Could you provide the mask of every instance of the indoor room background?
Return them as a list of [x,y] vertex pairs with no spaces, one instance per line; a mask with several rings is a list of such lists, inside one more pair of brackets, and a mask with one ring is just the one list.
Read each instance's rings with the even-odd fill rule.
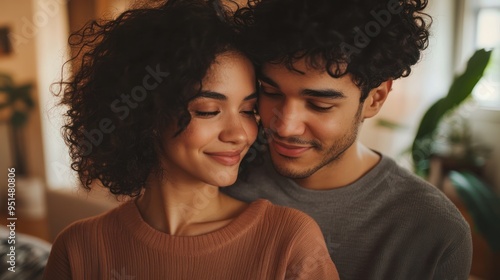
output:
[[[51,91],[51,85],[61,77],[61,65],[72,55],[67,43],[69,34],[79,29],[90,20],[103,17],[112,18],[134,3],[130,0],[0,0],[0,83],[8,77],[16,87],[24,89],[31,101],[2,106],[8,100],[0,90],[0,220],[5,224],[8,168],[16,167],[19,231],[49,242],[53,241],[58,232],[72,221],[99,213],[115,206],[119,203],[114,197],[90,194],[78,189],[78,182],[69,165],[68,151],[61,135],[63,109],[56,106],[57,99]],[[433,161],[433,176],[441,175],[446,179],[445,169],[449,167],[451,155],[464,153],[463,146],[454,146],[453,136],[459,134],[462,140],[473,146],[478,163],[473,169],[495,194],[500,195],[500,105],[500,0],[431,0],[427,11],[433,18],[429,48],[407,78],[395,81],[393,89],[381,112],[374,118],[365,121],[361,140],[369,147],[395,158],[402,165],[413,170],[411,157],[408,153],[423,115],[432,104],[447,94],[455,76],[464,71],[468,60],[476,50],[483,48],[493,51],[488,67],[469,99],[465,101],[445,127],[439,126],[443,131],[443,141],[435,153],[441,162]],[[499,274],[500,261],[499,252],[492,252],[480,235],[475,237],[474,262],[471,273],[478,279],[495,279]],[[457,205],[464,215],[469,215],[465,206],[461,202],[449,181],[434,178],[427,178],[439,186]],[[11,117],[15,112],[19,113],[18,123],[13,123]]]

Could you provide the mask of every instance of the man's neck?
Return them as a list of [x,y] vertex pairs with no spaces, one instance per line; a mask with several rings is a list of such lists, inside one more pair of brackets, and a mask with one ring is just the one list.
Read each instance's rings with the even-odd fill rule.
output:
[[304,188],[316,190],[323,190],[339,188],[346,186],[355,182],[377,165],[381,158],[381,156],[360,143],[355,142],[350,148],[346,150],[342,156],[336,160],[326,165],[311,176],[301,179],[294,179],[295,182]]

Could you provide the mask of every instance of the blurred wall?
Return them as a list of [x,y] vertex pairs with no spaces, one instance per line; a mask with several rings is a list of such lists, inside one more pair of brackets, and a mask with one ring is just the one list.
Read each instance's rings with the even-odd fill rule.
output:
[[[411,164],[408,157],[401,156],[402,152],[410,147],[422,116],[431,104],[446,94],[452,81],[454,75],[462,71],[468,59],[475,50],[470,41],[473,36],[471,26],[471,16],[464,13],[456,0],[443,0],[439,1],[430,1],[427,11],[433,18],[429,48],[425,50],[419,63],[414,66],[409,77],[396,80],[393,85],[393,89],[381,111],[375,118],[366,120],[360,137],[361,141],[370,147],[394,158],[402,165],[411,168]],[[474,138],[491,147],[492,151],[484,169],[484,178],[495,190],[500,196],[500,141],[500,111],[474,107],[469,114]],[[377,125],[377,120],[384,119],[401,125],[405,128],[395,130]],[[457,19],[464,17],[464,31],[457,27]]]
[[[25,147],[27,175],[44,179],[45,177],[45,167],[43,153],[43,146],[41,122],[41,106],[40,94],[41,88],[38,80],[37,67],[38,62],[36,37],[40,28],[43,28],[44,20],[41,15],[39,19],[34,17],[36,11],[41,9],[40,1],[22,0],[18,1],[0,0],[0,26],[6,25],[10,27],[13,51],[12,55],[5,57],[0,57],[0,71],[12,75],[14,81],[18,84],[29,82],[34,84],[33,97],[36,103],[35,109],[31,112],[28,122],[24,128],[25,136]],[[0,124],[0,182],[7,182],[7,168],[13,167],[11,155],[8,151],[11,147],[10,131],[5,124]],[[1,194],[4,195],[7,184],[1,184]]]
[[[68,186],[71,182],[62,177],[63,172],[68,170],[67,152],[60,133],[62,116],[61,111],[56,108],[56,99],[53,95],[50,88],[52,84],[60,79],[61,66],[67,58],[67,49],[66,45],[68,33],[67,8],[65,0],[24,0],[16,1],[0,0],[0,25],[10,26],[13,51],[12,55],[0,58],[0,71],[9,73],[18,84],[30,81],[35,86],[32,93],[36,108],[30,114],[28,123],[24,128],[24,137],[27,171],[24,175],[25,180],[16,180],[16,214],[23,218],[40,219],[46,214],[45,207],[45,189],[48,184],[53,186],[60,185]],[[0,181],[6,182],[7,168],[14,166],[11,157],[7,151],[11,150],[10,135],[4,124],[0,129],[0,155],[2,159],[0,165]],[[7,184],[1,184],[0,197],[5,197]]]
[[[56,106],[57,100],[52,94],[51,89],[57,91],[57,87],[50,86],[60,78],[62,65],[68,58],[67,41],[71,26],[73,31],[77,30],[90,20],[100,16],[110,17],[114,16],[130,5],[131,1],[107,0],[96,1],[74,0],[22,0],[16,1],[0,0],[0,26],[9,26],[10,30],[13,49],[13,53],[5,57],[0,57],[0,71],[12,75],[16,83],[30,82],[35,85],[33,95],[36,105],[29,117],[29,121],[24,128],[25,133],[24,137],[27,168],[26,176],[39,178],[47,183],[51,187],[66,187],[74,183],[69,165],[66,146],[62,140],[60,130],[62,119],[63,109]],[[5,182],[7,174],[4,170],[13,166],[11,150],[12,143],[8,126],[0,123],[0,171],[0,180]],[[68,10],[71,15],[71,21],[68,20]],[[67,66],[66,71],[71,69]]]
[[495,192],[500,196],[500,143],[500,110],[494,110],[476,107],[470,113],[470,121],[472,130],[473,138],[477,140],[477,141],[486,145],[492,149],[484,169],[484,177],[487,183],[494,188]]
[[[132,3],[130,0],[16,0],[0,0],[0,26],[9,25],[16,39],[13,43],[14,52],[11,56],[0,58],[0,71],[11,73],[17,82],[35,82],[34,98],[37,104],[26,127],[26,150],[29,176],[41,178],[52,189],[74,187],[78,186],[70,169],[66,147],[60,135],[61,118],[62,112],[54,107],[55,101],[49,90],[49,85],[59,78],[60,67],[67,57],[66,43],[69,32],[81,28],[87,21],[99,17],[113,17]],[[457,54],[450,50],[461,44],[455,37],[455,20],[457,8],[455,0],[430,1],[428,12],[434,19],[429,50],[425,51],[421,61],[414,68],[410,77],[395,81],[393,90],[379,115],[375,118],[366,121],[360,137],[368,146],[396,158],[406,148],[410,145],[415,131],[422,115],[429,105],[446,93],[454,73]],[[497,141],[500,137],[500,112],[486,111],[478,108],[471,116],[475,135],[493,148],[492,156],[487,165],[485,172],[487,180],[495,186],[500,194],[500,145]],[[61,206],[50,211],[61,224],[55,224],[54,228],[60,228],[70,216],[79,218],[84,204],[63,202],[75,198],[75,193],[54,191],[49,197],[51,204]],[[0,180],[5,183],[7,174],[4,170],[13,165],[10,159],[10,146],[7,127],[0,124]],[[401,130],[390,130],[376,125],[377,119],[386,119],[402,124],[408,128]],[[462,57],[468,57],[473,51],[460,49]],[[87,209],[94,208],[93,203],[88,203]],[[6,192],[0,189],[2,195]]]

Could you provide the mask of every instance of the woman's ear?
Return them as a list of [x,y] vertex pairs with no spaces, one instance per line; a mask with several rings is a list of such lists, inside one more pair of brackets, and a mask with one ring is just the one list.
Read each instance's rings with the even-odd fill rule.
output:
[[378,113],[383,105],[389,94],[392,88],[392,80],[387,80],[377,87],[371,90],[368,95],[364,102],[364,116],[363,114],[364,119],[373,117]]

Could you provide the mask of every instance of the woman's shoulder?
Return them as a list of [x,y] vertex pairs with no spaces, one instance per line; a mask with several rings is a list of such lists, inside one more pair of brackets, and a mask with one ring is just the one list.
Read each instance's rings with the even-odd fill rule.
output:
[[276,205],[267,200],[263,199],[258,200],[253,203],[261,203],[266,205],[266,215],[269,217],[273,217],[273,219],[278,218],[281,220],[292,223],[307,224],[316,224],[312,217],[301,211],[297,209],[286,206]]
[[55,242],[60,241],[68,240],[75,241],[79,240],[88,239],[94,236],[88,233],[103,232],[109,232],[110,230],[117,229],[115,224],[119,221],[120,213],[124,211],[128,206],[130,202],[126,202],[122,204],[101,214],[86,218],[75,221],[70,224],[63,229],[58,235]]

